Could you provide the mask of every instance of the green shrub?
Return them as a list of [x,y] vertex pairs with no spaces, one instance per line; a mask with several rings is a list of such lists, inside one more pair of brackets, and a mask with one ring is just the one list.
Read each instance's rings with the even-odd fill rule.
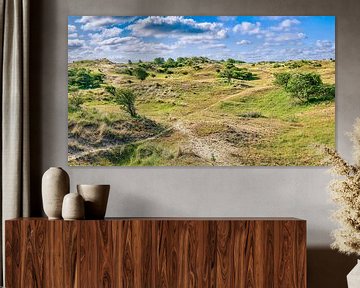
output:
[[69,89],[75,88],[80,89],[91,89],[100,87],[100,85],[105,82],[104,81],[105,75],[101,73],[95,72],[88,69],[82,68],[69,68],[68,71],[68,81]]
[[301,101],[306,102],[313,98],[316,98],[319,93],[320,88],[323,84],[319,74],[311,73],[296,73],[291,76],[287,83],[286,87],[286,91],[290,93],[293,97],[295,97]]
[[177,65],[176,61],[172,58],[168,58],[162,65],[163,68],[173,68],[177,67]]
[[146,79],[149,75],[149,74],[145,69],[141,67],[136,67],[138,68],[134,69],[134,75],[139,79],[142,81]]
[[260,113],[262,112],[245,112],[247,113],[243,113],[239,115],[240,117],[247,118],[260,118],[265,117]]
[[106,86],[106,91],[111,94],[114,98],[115,103],[116,103],[121,106],[123,110],[130,114],[131,117],[136,118],[138,117],[135,106],[136,95],[129,89],[122,89],[116,88],[112,86]]
[[273,68],[278,68],[282,66],[278,63],[275,63],[273,66]]
[[275,78],[274,84],[281,86],[286,87],[288,82],[291,77],[292,74],[287,72],[282,72],[284,73],[276,73],[274,74]]
[[293,97],[304,103],[307,102],[313,102],[317,101],[330,100],[334,99],[335,95],[335,85],[323,84],[320,75],[315,73],[279,73],[275,75],[275,84],[281,86]]
[[118,72],[120,74],[124,74],[132,76],[133,74],[133,70],[130,68],[125,68],[123,69],[119,69]]
[[155,58],[153,62],[157,65],[162,65],[165,61],[163,57],[158,57],[156,58]]
[[227,63],[225,66],[225,69],[222,71],[220,71],[219,76],[226,79],[228,83],[230,83],[232,79],[245,80],[251,80],[255,79],[255,75],[246,69],[244,68],[239,68],[235,66],[231,63]]
[[76,112],[80,110],[81,110],[81,105],[85,102],[83,98],[78,94],[80,93],[74,93],[73,95],[68,98],[68,111],[71,113]]

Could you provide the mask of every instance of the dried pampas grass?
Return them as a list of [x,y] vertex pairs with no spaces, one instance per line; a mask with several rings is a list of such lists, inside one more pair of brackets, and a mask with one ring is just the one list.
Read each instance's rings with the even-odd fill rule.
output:
[[341,252],[348,254],[356,254],[360,256],[360,119],[357,119],[355,123],[353,132],[351,134],[351,139],[353,143],[355,164],[350,164],[341,157],[338,152],[333,149],[326,147],[322,147],[322,150],[326,156],[325,162],[332,166],[331,172],[336,176],[329,186],[332,200],[338,205],[338,208],[333,215],[333,219],[339,223],[342,226],[332,233],[334,240],[331,247],[338,250]]

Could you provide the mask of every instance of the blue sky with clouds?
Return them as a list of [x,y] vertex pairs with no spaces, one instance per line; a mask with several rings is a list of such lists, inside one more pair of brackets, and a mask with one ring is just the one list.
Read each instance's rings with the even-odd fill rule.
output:
[[335,16],[186,16],[68,16],[68,62],[79,60],[106,58],[116,62],[122,62],[142,60],[151,60],[156,57],[173,58],[189,56],[205,56],[216,60],[232,58],[249,62],[266,61],[279,61],[295,59],[322,59],[335,58]]

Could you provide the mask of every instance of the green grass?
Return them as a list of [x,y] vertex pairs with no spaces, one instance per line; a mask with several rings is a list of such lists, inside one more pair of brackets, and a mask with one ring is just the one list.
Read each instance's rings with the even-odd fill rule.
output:
[[[159,73],[154,70],[149,70],[150,76],[143,81],[138,80],[135,76],[119,73],[119,70],[129,67],[136,68],[138,64],[117,64],[102,60],[70,63],[71,67],[81,67],[106,74],[105,81],[100,88],[74,91],[69,90],[69,97],[81,97],[81,104],[69,110],[69,141],[72,150],[76,153],[99,147],[121,143],[117,146],[70,161],[70,165],[149,166],[160,166],[217,165],[217,157],[201,158],[192,151],[189,135],[175,128],[155,139],[146,140],[179,122],[200,141],[214,141],[224,146],[228,151],[220,146],[219,151],[227,154],[230,165],[319,165],[321,159],[312,146],[319,143],[335,147],[335,101],[307,104],[298,103],[281,89],[273,85],[274,77],[272,73],[289,72],[314,72],[320,74],[324,83],[334,84],[335,78],[335,63],[330,61],[307,61],[275,63],[235,64],[257,75],[258,79],[249,81],[239,80],[232,80],[230,84],[220,78],[217,69],[222,69],[224,63],[200,63],[201,69],[197,70],[190,66],[169,69],[173,74]],[[131,89],[137,94],[136,107],[141,119],[151,119],[150,123],[133,119],[115,103],[112,98],[103,88],[107,85]]]
[[256,111],[265,117],[279,119],[287,121],[299,113],[318,109],[318,107],[327,106],[333,106],[333,101],[316,104],[298,103],[291,98],[288,93],[287,93],[281,89],[275,89],[269,92],[263,92],[246,96],[240,96],[240,97],[231,99],[231,101],[224,101],[219,104],[219,108],[224,112],[239,115]]

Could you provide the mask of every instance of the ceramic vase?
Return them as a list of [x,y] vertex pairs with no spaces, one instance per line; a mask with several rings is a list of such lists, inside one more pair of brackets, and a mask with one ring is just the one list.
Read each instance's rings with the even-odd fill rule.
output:
[[42,192],[43,208],[45,212],[49,219],[61,219],[62,205],[63,199],[65,195],[69,193],[69,186],[70,182],[68,174],[62,168],[56,167],[50,167],[44,174],[42,178]]
[[82,185],[77,185],[77,189],[78,193],[82,196],[85,202],[85,219],[103,219],[105,216],[106,210],[109,194],[110,189],[110,185],[90,185],[80,184]]
[[65,196],[63,200],[62,209],[62,216],[64,220],[77,220],[84,219],[85,214],[84,207],[84,201],[81,195],[75,192],[76,193],[70,193],[66,195]]
[[358,260],[357,264],[350,272],[347,276],[347,278],[348,288],[359,288],[360,286],[360,260]]

